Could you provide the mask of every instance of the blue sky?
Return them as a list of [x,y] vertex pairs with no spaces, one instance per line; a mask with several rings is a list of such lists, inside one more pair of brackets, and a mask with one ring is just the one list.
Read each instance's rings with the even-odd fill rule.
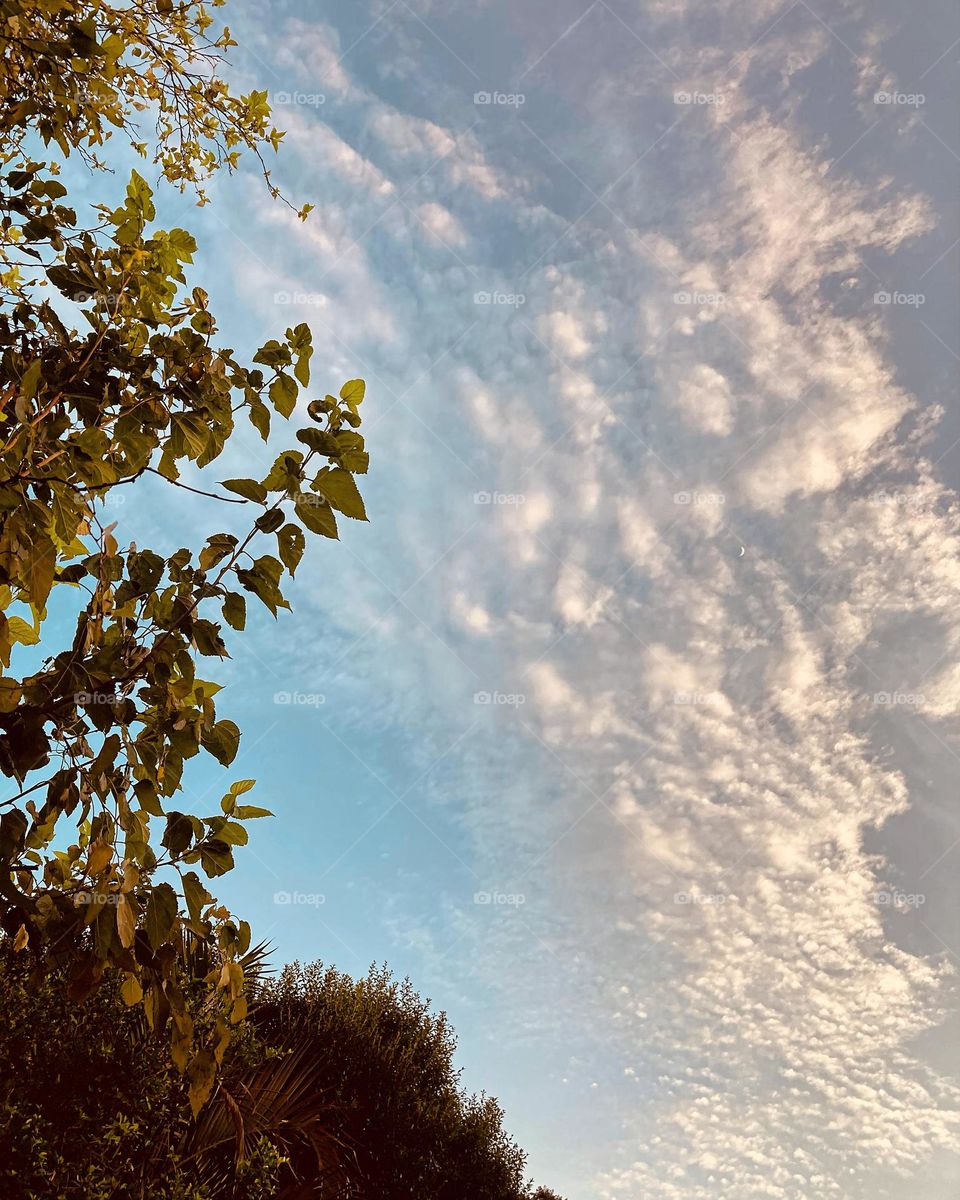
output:
[[[303,227],[248,172],[218,182],[204,211],[165,199],[160,217],[185,222],[202,243],[196,270],[233,345],[246,348],[303,319],[315,331],[314,379],[323,391],[362,374],[371,469],[364,489],[371,521],[314,550],[298,574],[293,615],[258,620],[233,646],[220,708],[246,731],[231,777],[258,776],[278,819],[263,823],[223,891],[285,960],[322,958],[355,973],[383,959],[448,1012],[459,1033],[466,1083],[497,1094],[538,1178],[576,1200],[947,1199],[960,1187],[960,1088],[956,1013],[960,562],[956,407],[960,17],[953,6],[712,0],[356,3],[233,5],[238,83],[269,90],[286,139],[275,176],[288,195],[317,207]],[[116,513],[140,543],[178,545],[217,516],[149,484]],[[270,456],[244,432],[216,475],[253,474]],[[191,801],[219,794],[220,770],[198,769],[189,778]]]

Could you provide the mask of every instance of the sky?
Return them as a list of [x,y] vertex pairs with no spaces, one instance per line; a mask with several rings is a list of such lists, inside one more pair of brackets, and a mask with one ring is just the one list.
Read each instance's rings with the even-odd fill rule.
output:
[[[290,596],[295,610],[233,639],[218,708],[246,731],[230,777],[258,776],[258,801],[274,808],[219,889],[275,946],[275,961],[323,959],[355,974],[384,959],[452,1018],[467,1086],[496,1094],[538,1180],[576,1200],[946,1200],[960,1191],[958,706],[960,627],[958,344],[960,11],[945,2],[813,0],[473,0],[372,0],[254,4],[231,5],[237,85],[268,89],[285,139],[274,177],[295,202],[317,205],[306,225],[269,197],[252,168],[218,181],[202,211],[163,200],[160,218],[185,222],[202,244],[195,269],[233,346],[249,349],[301,320],[313,327],[318,391],[364,376],[368,525],[347,523],[340,544],[313,545]],[[118,516],[146,544],[178,544],[215,519],[198,499],[148,486]],[[268,468],[270,453],[245,431],[215,468],[224,478]],[[188,774],[188,797],[200,810],[224,781],[209,765]]]

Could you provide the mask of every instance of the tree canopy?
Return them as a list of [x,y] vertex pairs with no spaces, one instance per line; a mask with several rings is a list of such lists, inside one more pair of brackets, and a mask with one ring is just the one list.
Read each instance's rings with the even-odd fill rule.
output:
[[[10,784],[0,803],[0,924],[37,970],[62,963],[75,1001],[90,996],[110,969],[121,972],[120,996],[155,1029],[168,1031],[172,1060],[186,1076],[195,1113],[205,1102],[234,1027],[247,1013],[243,965],[251,950],[251,928],[216,901],[208,883],[232,868],[250,821],[271,814],[248,796],[254,780],[233,780],[213,813],[195,813],[181,800],[184,765],[203,752],[227,768],[237,754],[241,730],[219,708],[206,661],[227,657],[229,639],[243,632],[249,598],[278,616],[310,536],[336,539],[338,515],[367,519],[355,477],[368,469],[360,418],[364,381],[351,379],[334,394],[315,389],[311,330],[301,323],[245,354],[222,345],[207,293],[187,278],[197,245],[186,229],[158,227],[153,187],[135,170],[118,193],[107,164],[113,139],[128,141],[163,185],[198,190],[217,168],[235,169],[242,148],[262,159],[279,145],[264,91],[236,97],[217,73],[231,38],[204,3],[139,0],[115,6],[95,0],[10,0],[0,15],[0,602],[0,772]],[[211,511],[197,518],[197,542],[164,555],[131,539],[122,543],[108,510],[111,497],[147,476],[201,494]],[[272,446],[249,477],[220,479],[216,464],[241,421]],[[217,949],[207,964],[208,1005],[194,1012],[186,998],[184,936]],[[79,168],[96,172],[108,199],[86,214],[71,207],[68,183]],[[50,603],[61,599],[75,618],[73,637],[51,646]],[[213,510],[221,506],[246,517],[224,532]]]
[[454,1062],[456,1038],[444,1013],[434,1013],[408,982],[394,981],[385,967],[374,969],[358,981],[341,971],[319,964],[290,966],[275,980],[264,980],[258,989],[253,1019],[257,1031],[268,1043],[302,1048],[317,1068],[324,1094],[331,1103],[327,1125],[350,1151],[351,1175],[337,1196],[388,1200],[527,1200],[524,1154],[502,1127],[503,1113],[495,1098],[464,1094]]
[[[81,1007],[72,1004],[54,978],[43,981],[39,996],[31,987],[26,962],[9,949],[0,955],[0,1192],[11,1200],[103,1200],[118,1196],[156,1200],[511,1200],[561,1200],[556,1194],[525,1182],[525,1155],[503,1128],[503,1113],[494,1098],[466,1093],[454,1064],[455,1038],[445,1016],[380,967],[357,980],[324,965],[290,966],[275,980],[255,978],[250,989],[251,1015],[227,1050],[215,1093],[195,1123],[184,1106],[185,1085],[138,1010],[125,1007],[114,976]],[[191,1009],[200,1005],[199,992],[187,995]]]

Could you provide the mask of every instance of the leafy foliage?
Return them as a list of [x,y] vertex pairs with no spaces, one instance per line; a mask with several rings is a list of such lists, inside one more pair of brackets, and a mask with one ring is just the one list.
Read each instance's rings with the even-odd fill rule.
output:
[[[323,1127],[324,1108],[308,1089],[313,1077],[299,1056],[272,1054],[245,1023],[231,1046],[213,1096],[195,1123],[186,1104],[187,1084],[172,1065],[162,1040],[151,1032],[141,1010],[125,1005],[119,976],[114,972],[82,1007],[72,1003],[56,975],[32,972],[31,954],[15,954],[8,944],[0,954],[0,1192],[8,1200],[114,1200],[119,1196],[169,1200],[293,1200],[300,1187],[284,1164],[290,1152],[310,1159],[316,1178],[339,1179],[340,1148]],[[202,988],[187,989],[187,1004],[197,1020],[203,1021]]]
[[[526,1200],[561,1200],[555,1193],[524,1183],[524,1154],[503,1130],[501,1109],[492,1098],[464,1094],[453,1062],[455,1039],[445,1018],[382,969],[358,980],[322,966],[288,968],[277,981],[259,981],[251,990],[251,1015],[229,1047],[211,1099],[196,1123],[183,1110],[185,1085],[139,1011],[125,1006],[113,975],[83,1007],[72,1005],[51,977],[31,979],[28,956],[7,949],[0,957],[0,1194],[15,1200],[89,1200],[147,1196],[154,1200]],[[188,1005],[202,1019],[202,989],[188,992]],[[256,955],[247,969],[256,978]]]
[[[303,323],[259,347],[249,364],[220,343],[206,293],[187,282],[196,242],[184,229],[158,229],[152,188],[134,171],[119,205],[99,204],[95,228],[80,227],[54,163],[34,161],[25,150],[37,137],[100,167],[95,152],[115,129],[136,140],[135,114],[149,111],[157,122],[153,159],[170,184],[198,186],[218,166],[234,167],[240,146],[278,145],[263,92],[235,98],[216,76],[217,51],[232,43],[227,32],[208,40],[212,20],[204,4],[149,1],[115,8],[98,0],[11,0],[0,16],[0,422],[0,769],[14,789],[0,804],[0,924],[18,947],[43,949],[69,967],[71,997],[84,1000],[112,967],[124,973],[120,994],[155,1030],[169,1029],[172,1060],[186,1076],[195,1113],[209,1096],[233,1028],[247,1013],[242,960],[250,948],[251,930],[217,902],[206,883],[234,867],[234,849],[248,842],[247,823],[270,812],[243,799],[255,781],[234,781],[215,812],[198,816],[177,805],[186,761],[205,752],[227,768],[236,757],[241,731],[217,711],[217,691],[200,660],[226,658],[225,625],[242,632],[250,596],[277,617],[310,535],[337,538],[337,514],[366,519],[354,476],[368,469],[359,412],[365,388],[359,379],[307,405],[306,421],[253,477],[227,480],[218,492],[184,482],[214,465],[241,421],[248,421],[264,442],[297,415],[298,400],[311,381],[312,334]],[[147,475],[251,512],[241,533],[211,532],[199,545],[164,555],[131,542],[121,545],[104,511],[115,493]],[[202,1036],[186,995],[179,950],[184,934],[217,948]],[[16,671],[21,647],[49,646],[48,605],[68,592],[77,615],[74,638],[32,670]]]
[[259,1035],[269,1044],[306,1046],[318,1065],[318,1079],[330,1108],[330,1131],[354,1150],[347,1186],[321,1195],[356,1200],[531,1200],[524,1178],[525,1155],[502,1127],[503,1112],[493,1097],[465,1095],[453,1060],[457,1041],[444,1013],[435,1014],[408,982],[393,981],[386,968],[375,968],[359,981],[331,967],[293,965],[258,987],[253,1019]]
[[[92,167],[103,166],[97,154],[118,130],[126,134],[139,155],[157,165],[166,179],[180,188],[195,187],[204,202],[203,183],[218,168],[236,169],[242,148],[255,153],[269,181],[260,146],[277,149],[284,135],[272,126],[266,91],[236,96],[218,75],[223,52],[235,44],[228,27],[216,28],[211,9],[223,7],[224,0],[198,4],[195,0],[150,0],[116,5],[97,0],[6,0],[0,15],[0,36],[4,51],[0,64],[0,92],[5,100],[0,120],[0,144],[7,159],[22,147],[28,130],[35,130],[46,145],[55,144],[65,156],[76,150]],[[153,130],[145,135],[137,122],[144,114],[152,122]]]

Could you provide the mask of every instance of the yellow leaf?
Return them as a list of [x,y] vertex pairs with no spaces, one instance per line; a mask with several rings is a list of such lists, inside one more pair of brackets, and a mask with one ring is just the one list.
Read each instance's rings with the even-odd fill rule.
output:
[[118,933],[122,946],[128,949],[133,947],[139,912],[135,897],[130,893],[122,893],[118,895],[117,914],[117,923]]
[[19,951],[23,949],[27,946],[29,939],[29,935],[25,925],[21,924],[15,936],[13,945],[14,951]]
[[171,1031],[171,1057],[181,1074],[186,1071],[193,1038],[193,1022],[187,1013],[179,1014],[173,1009],[173,1019]]
[[135,974],[127,974],[120,990],[121,997],[126,1005],[130,1007],[139,1003],[143,996],[143,991],[140,983]]
[[99,839],[91,845],[87,863],[87,871],[92,877],[101,874],[109,863],[113,854],[113,848],[107,843]]

